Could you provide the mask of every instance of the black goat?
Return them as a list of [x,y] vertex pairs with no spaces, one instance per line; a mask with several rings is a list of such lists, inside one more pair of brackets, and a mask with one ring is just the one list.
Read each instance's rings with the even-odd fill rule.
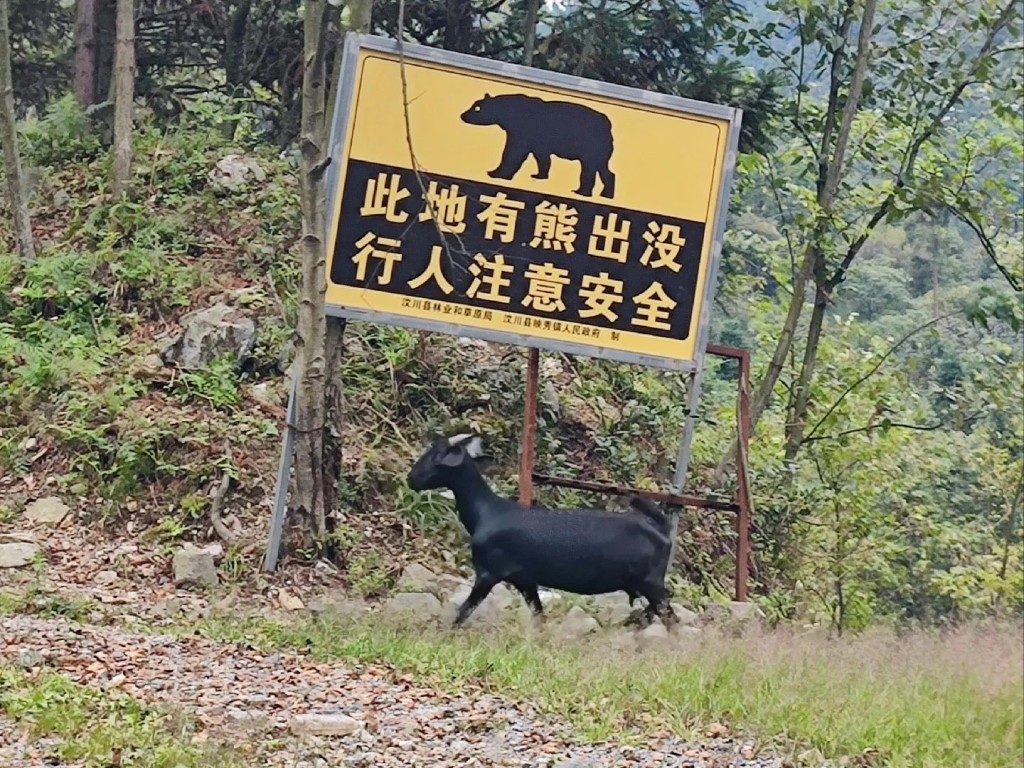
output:
[[543,587],[589,595],[625,591],[632,602],[641,595],[647,599],[646,618],[660,615],[667,625],[678,621],[670,603],[665,577],[670,553],[671,524],[664,514],[648,501],[636,498],[631,502],[644,516],[614,514],[594,509],[574,510],[552,510],[524,506],[496,495],[484,479],[475,460],[484,453],[480,436],[458,435],[450,438],[439,437],[411,468],[406,482],[413,491],[447,488],[454,493],[458,515],[470,537],[475,578],[471,592],[458,611],[453,625],[461,625],[496,585],[503,581],[518,590],[536,615],[544,614],[537,589]]

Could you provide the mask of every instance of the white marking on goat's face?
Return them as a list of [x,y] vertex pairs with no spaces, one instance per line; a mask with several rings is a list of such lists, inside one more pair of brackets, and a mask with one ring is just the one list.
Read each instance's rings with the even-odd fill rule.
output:
[[477,459],[484,454],[482,439],[478,436],[473,436],[471,440],[467,443],[466,448],[467,455],[474,459]]
[[438,492],[441,497],[451,500],[455,499],[454,492],[448,489],[445,489]]

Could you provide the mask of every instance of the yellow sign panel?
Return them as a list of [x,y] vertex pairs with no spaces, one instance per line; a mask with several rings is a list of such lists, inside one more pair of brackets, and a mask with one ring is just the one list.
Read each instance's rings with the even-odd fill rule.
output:
[[671,368],[689,368],[701,352],[702,311],[711,299],[739,119],[739,110],[683,100],[407,44],[400,57],[392,40],[352,35],[346,44],[342,83],[346,97],[335,118],[328,263],[327,306],[340,314]]

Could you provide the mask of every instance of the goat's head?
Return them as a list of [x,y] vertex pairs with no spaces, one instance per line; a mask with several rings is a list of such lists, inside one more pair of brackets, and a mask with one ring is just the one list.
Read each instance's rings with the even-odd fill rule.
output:
[[417,491],[449,487],[456,474],[467,461],[477,459],[483,455],[483,445],[480,437],[472,434],[462,434],[449,437],[437,437],[428,449],[415,463],[408,474],[407,483],[410,489]]

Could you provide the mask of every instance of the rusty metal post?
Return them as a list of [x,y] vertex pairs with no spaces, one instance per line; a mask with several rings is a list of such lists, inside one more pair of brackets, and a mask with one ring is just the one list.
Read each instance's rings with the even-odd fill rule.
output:
[[749,538],[750,514],[750,494],[748,472],[749,444],[751,428],[749,406],[750,378],[750,353],[744,350],[739,359],[740,374],[737,417],[738,445],[736,466],[738,479],[739,510],[736,519],[737,543],[735,581],[735,599],[740,603],[748,600],[748,593],[750,545]]
[[539,349],[530,347],[528,354],[524,401],[524,414],[519,479],[519,502],[524,505],[532,505],[533,477],[537,421],[538,380],[539,376]]

